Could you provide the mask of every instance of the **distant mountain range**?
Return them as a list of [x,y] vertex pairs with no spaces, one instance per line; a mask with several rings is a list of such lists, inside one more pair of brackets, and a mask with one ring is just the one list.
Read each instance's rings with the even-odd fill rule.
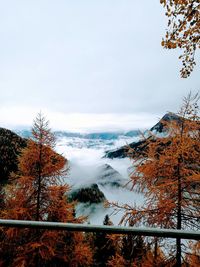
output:
[[[57,138],[58,137],[67,137],[87,139],[91,139],[110,140],[114,140],[118,139],[122,136],[127,137],[136,137],[140,135],[140,131],[138,130],[130,130],[132,131],[122,132],[124,131],[118,132],[104,132],[84,133],[73,132],[63,131],[56,131],[54,132]],[[174,114],[176,113],[168,112],[161,118],[162,119],[149,130],[151,131],[155,131],[158,133],[162,133],[167,131],[167,125],[168,123],[174,121],[179,122],[182,120],[181,119],[178,115]],[[16,132],[15,133],[24,138],[32,137],[31,136],[31,130],[27,129],[17,130],[18,129],[12,131]]]
[[[31,131],[26,129],[14,132],[0,127],[0,148],[1,156],[0,167],[0,171],[2,176],[1,180],[6,180],[11,172],[16,170],[17,166],[17,157],[20,152],[21,148],[26,147],[27,138],[31,136]],[[92,147],[97,146],[98,150],[98,142],[111,142],[109,141],[116,140],[126,137],[135,137],[139,136],[139,131],[137,130],[126,132],[104,132],[84,134],[80,133],[75,133],[60,131],[55,132],[56,137],[61,138],[66,137],[70,137],[73,139],[69,142],[75,142],[74,138],[80,138],[85,143],[84,139],[87,140],[88,147]],[[141,140],[139,141],[130,143],[129,146],[123,146],[117,149],[107,151],[104,157],[111,158],[122,158],[127,157],[127,152],[130,146],[135,153],[144,153],[147,145],[147,140]],[[169,122],[176,121],[178,124],[181,120],[180,117],[173,113],[168,113],[163,116],[163,118],[149,130],[155,134],[166,134]],[[78,141],[80,146],[81,141]],[[95,140],[99,140],[97,143]],[[95,141],[94,144],[92,140]],[[109,149],[110,143],[108,147]]]
[[[130,130],[132,131],[124,132],[104,132],[86,133],[88,134],[72,132],[62,131],[56,131],[54,132],[57,138],[65,137],[70,138],[70,137],[75,138],[90,139],[109,140],[116,140],[120,138],[121,136],[128,137],[135,137],[139,135],[139,131],[137,130]],[[22,137],[26,138],[31,137],[31,131],[26,129],[22,130],[14,130],[14,132]]]
[[[80,185],[74,186],[68,198],[76,201],[82,205],[82,208],[90,206],[91,204],[96,205],[102,204],[107,199],[103,193],[104,189],[109,191],[113,189],[122,188],[126,181],[123,176],[108,164],[104,164],[99,167],[95,174],[94,178],[90,184]],[[85,147],[99,149],[103,147],[104,151],[114,146],[112,144],[117,143],[121,144],[139,138],[140,134],[138,130],[134,130],[127,132],[104,132],[84,134],[61,131],[56,131],[55,134],[61,144],[73,147]],[[25,147],[27,142],[27,138],[31,137],[31,131],[26,129],[13,132],[6,129],[0,128],[0,147],[1,157],[0,163],[1,183],[6,182],[10,173],[17,170],[17,158],[21,149]],[[132,148],[132,154],[135,155],[139,154],[141,155],[145,154],[150,137],[151,139],[151,134],[163,136],[167,135],[170,122],[175,122],[179,123],[182,119],[174,113],[166,113],[160,121],[151,128],[150,131],[145,133],[146,139],[140,140],[118,148],[113,150],[109,150],[105,153],[105,157],[113,159],[116,158],[123,158],[127,157],[127,154],[130,147]]]

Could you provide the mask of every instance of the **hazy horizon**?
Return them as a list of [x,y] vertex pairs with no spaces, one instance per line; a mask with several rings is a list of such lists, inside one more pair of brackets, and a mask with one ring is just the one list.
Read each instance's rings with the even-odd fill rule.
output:
[[[164,114],[161,116],[156,116],[152,114],[143,114],[138,117],[132,114],[79,114],[51,114],[48,116],[44,113],[42,113],[49,122],[50,128],[54,131],[61,131],[77,133],[87,133],[110,132],[127,132],[133,130],[145,130],[150,128],[159,121]],[[17,124],[13,122],[13,117],[9,118],[7,116],[7,123],[1,123],[0,127],[7,128],[13,130],[23,130],[30,129],[34,120],[37,115],[36,112],[34,117],[33,114],[28,115],[30,121],[27,120]],[[48,120],[50,116],[51,120]]]
[[38,1],[13,0],[9,1],[2,1],[0,12],[0,31],[1,35],[0,52],[0,88],[1,92],[0,103],[0,126],[11,128],[23,126],[30,126],[37,113],[42,111],[50,122],[51,128],[56,129],[74,131],[110,131],[149,128],[168,111],[176,112],[180,107],[182,99],[191,90],[195,92],[199,89],[199,67],[197,66],[189,78],[181,80],[179,72],[182,63],[177,59],[181,52],[177,50],[165,50],[161,45],[162,38],[165,34],[167,23],[164,9],[158,0],[146,1],[133,1],[107,0],[97,1],[87,0],[83,1],[79,0],[72,1],[62,0],[58,3],[52,0]]

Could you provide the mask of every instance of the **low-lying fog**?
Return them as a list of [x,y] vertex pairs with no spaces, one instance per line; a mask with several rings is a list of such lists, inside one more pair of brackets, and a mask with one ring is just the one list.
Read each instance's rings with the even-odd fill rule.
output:
[[[65,156],[69,160],[70,168],[66,181],[69,184],[74,188],[85,187],[97,182],[97,177],[99,173],[100,169],[99,167],[105,164],[109,164],[113,168],[121,174],[124,180],[125,185],[129,179],[128,168],[130,171],[131,163],[130,158],[118,159],[113,159],[103,158],[106,150],[114,149],[121,146],[137,140],[137,137],[128,138],[123,136],[116,140],[87,139],[74,137],[59,137],[57,141],[57,151]],[[114,224],[118,224],[124,212],[119,212],[116,214],[112,208],[105,208],[103,204],[104,203],[87,205],[83,203],[79,203],[76,210],[77,215],[88,215],[88,221],[92,224],[102,224],[103,221],[106,214],[109,215]],[[117,202],[123,204],[127,203],[131,205],[143,203],[143,195],[131,191],[125,187],[116,187],[99,185],[99,189],[103,192],[107,200],[111,202]]]

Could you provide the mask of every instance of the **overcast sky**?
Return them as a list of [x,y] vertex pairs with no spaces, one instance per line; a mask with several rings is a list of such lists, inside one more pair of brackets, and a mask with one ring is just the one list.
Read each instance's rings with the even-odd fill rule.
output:
[[50,121],[52,128],[74,131],[89,131],[131,129],[149,127],[168,111],[177,111],[180,106],[182,97],[191,90],[195,92],[199,91],[199,65],[188,79],[181,79],[179,73],[181,65],[178,59],[179,51],[164,50],[160,44],[166,28],[166,20],[163,9],[158,0],[145,0],[141,1],[131,0],[40,0],[29,1],[25,0],[10,0],[6,1],[0,0],[0,104],[0,127],[30,126],[38,111],[42,111]]

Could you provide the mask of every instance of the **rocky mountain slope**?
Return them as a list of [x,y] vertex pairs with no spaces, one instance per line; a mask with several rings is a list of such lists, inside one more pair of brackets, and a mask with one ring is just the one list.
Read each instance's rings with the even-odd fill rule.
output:
[[106,199],[103,193],[100,189],[105,187],[109,189],[110,188],[118,188],[124,185],[126,180],[123,179],[122,175],[113,168],[108,164],[105,164],[99,167],[98,167],[95,173],[95,176],[90,184],[85,185],[83,184],[78,188],[74,187],[74,190],[72,186],[72,190],[70,194],[70,199],[73,200],[83,203],[95,204],[102,203],[106,200]]
[[135,156],[145,154],[149,142],[153,141],[152,134],[159,135],[167,135],[167,133],[170,128],[170,124],[175,122],[175,123],[179,124],[181,121],[181,117],[173,113],[169,112],[170,113],[165,114],[158,123],[151,128],[146,139],[140,140],[137,142],[133,142],[128,145],[120,147],[120,148],[112,150],[106,151],[105,156],[107,158],[112,158],[110,159],[119,158],[123,158],[128,157],[131,152],[131,156]]
[[102,186],[119,187],[123,185],[124,184],[124,180],[121,174],[118,172],[108,164],[104,164],[98,168],[98,172],[99,174],[97,176],[97,183]]
[[0,183],[5,183],[8,179],[11,172],[15,172],[17,169],[17,160],[18,156],[20,153],[21,149],[25,147],[27,143],[27,140],[23,138],[13,132],[9,130],[4,128],[0,128]]
[[159,133],[163,133],[167,132],[170,126],[170,123],[177,122],[175,123],[180,124],[181,122],[181,117],[175,114],[175,113],[170,112],[166,114],[165,114],[158,123],[153,126],[150,130],[150,131]]

